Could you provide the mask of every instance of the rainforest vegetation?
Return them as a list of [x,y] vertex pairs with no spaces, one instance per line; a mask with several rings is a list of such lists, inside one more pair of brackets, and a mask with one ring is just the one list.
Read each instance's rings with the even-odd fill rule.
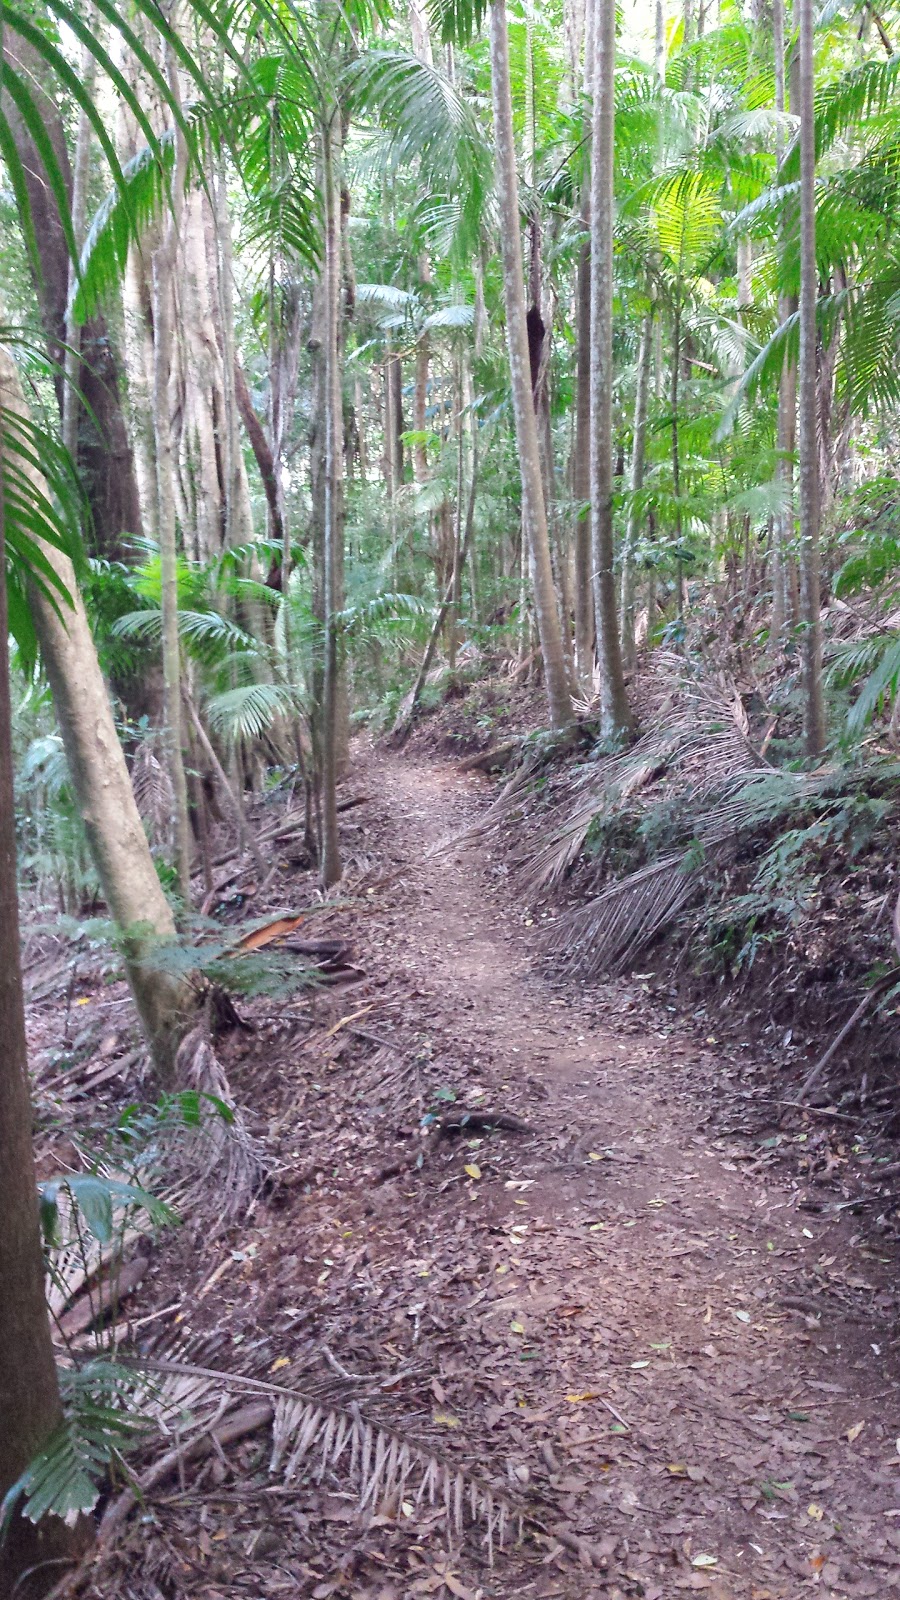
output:
[[[231,1218],[257,1194],[266,1161],[216,1054],[216,1036],[254,996],[302,992],[341,951],[296,933],[300,911],[361,892],[358,839],[344,828],[361,741],[404,752],[443,706],[483,706],[458,749],[508,780],[485,825],[527,855],[525,898],[573,893],[549,945],[582,980],[630,970],[673,927],[727,987],[793,937],[834,863],[869,862],[873,916],[853,998],[890,1005],[900,711],[900,230],[900,12],[853,0],[686,0],[682,11],[661,0],[428,0],[1,0],[0,9],[0,1406],[0,1596],[45,1594],[86,1548],[149,1412],[190,1403],[148,1396],[146,1376],[105,1348],[87,1368],[58,1336],[66,1305],[140,1219],[164,1231],[202,1180],[225,1188]],[[62,1177],[35,1148],[20,947],[34,963],[61,952],[56,994],[68,1020],[78,959],[127,976],[143,1078],[125,1122],[68,1148]],[[259,918],[297,898],[276,885],[279,851],[290,846],[303,897],[273,938],[236,933],[219,914],[224,887],[251,873]]]

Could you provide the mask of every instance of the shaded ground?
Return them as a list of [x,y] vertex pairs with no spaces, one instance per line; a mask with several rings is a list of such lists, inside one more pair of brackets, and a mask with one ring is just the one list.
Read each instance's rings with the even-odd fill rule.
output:
[[[800,1595],[877,1596],[900,1589],[900,1412],[894,1251],[837,1208],[811,1210],[808,1189],[745,1131],[750,1079],[710,1040],[702,1047],[646,996],[640,978],[585,992],[556,985],[539,954],[540,927],[511,898],[505,865],[474,846],[430,853],[474,816],[482,803],[481,782],[438,762],[374,752],[354,768],[353,785],[371,798],[346,827],[358,866],[355,898],[320,925],[353,938],[361,981],[265,1019],[225,1048],[233,1086],[282,1164],[280,1183],[239,1232],[223,1241],[179,1235],[161,1251],[142,1291],[142,1316],[170,1306],[149,1343],[168,1348],[177,1333],[217,1363],[357,1397],[366,1414],[465,1465],[534,1513],[546,1532],[488,1562],[475,1532],[450,1553],[438,1517],[395,1506],[365,1530],[347,1486],[337,1478],[287,1488],[267,1476],[267,1448],[251,1440],[152,1501],[98,1592],[175,1595],[461,1596],[667,1597],[700,1590],[719,1600],[792,1600]],[[523,1120],[530,1130],[440,1140],[419,1131],[423,1113],[485,1107]]]

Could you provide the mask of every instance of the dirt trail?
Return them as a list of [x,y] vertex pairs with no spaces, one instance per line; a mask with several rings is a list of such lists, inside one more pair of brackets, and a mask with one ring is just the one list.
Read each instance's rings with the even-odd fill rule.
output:
[[[253,1438],[207,1465],[193,1483],[159,1494],[116,1551],[101,1594],[171,1599],[447,1600],[669,1600],[696,1590],[718,1600],[878,1597],[900,1590],[900,1396],[895,1252],[866,1226],[750,1130],[754,1080],[712,1039],[700,1043],[639,977],[589,989],[561,984],[540,953],[541,916],[523,906],[504,860],[458,836],[486,807],[486,788],[443,762],[362,749],[353,763],[353,793],[369,797],[342,817],[349,889],[314,925],[352,944],[356,980],[283,1005],[255,1002],[252,1028],[221,1040],[229,1077],[281,1176],[239,1230],[176,1233],[153,1264],[137,1310],[163,1355],[182,1339],[189,1355],[215,1370],[242,1371],[355,1413],[462,1467],[524,1505],[546,1533],[505,1549],[492,1567],[477,1530],[450,1551],[440,1508],[403,1500],[363,1519],[345,1470],[273,1480],[266,1441]],[[529,1127],[448,1139],[422,1134],[423,1117],[444,1112],[456,1108],[503,1110]],[[287,856],[279,892],[305,903],[310,885],[293,881]]]
[[[465,1059],[468,1102],[503,1106],[531,1123],[533,1136],[497,1135],[443,1158],[453,1165],[381,1185],[375,1209],[380,1219],[413,1202],[411,1250],[421,1262],[421,1326],[434,1308],[443,1395],[455,1421],[505,1452],[510,1482],[538,1487],[608,1562],[606,1573],[579,1571],[570,1557],[506,1588],[502,1568],[485,1583],[484,1594],[640,1595],[649,1600],[701,1589],[720,1600],[882,1595],[900,1588],[900,1417],[892,1260],[846,1219],[801,1210],[802,1190],[738,1132],[716,1133],[709,1107],[720,1094],[733,1126],[741,1124],[740,1073],[649,1006],[638,979],[587,992],[555,985],[539,956],[539,929],[511,891],[505,867],[476,844],[429,854],[479,812],[478,786],[447,765],[374,754],[364,781],[389,819],[398,875],[371,914],[368,937],[413,989],[408,1019],[430,1030],[429,1047],[452,1083]],[[448,1316],[446,1248],[470,1249],[474,1232],[480,1243]]]

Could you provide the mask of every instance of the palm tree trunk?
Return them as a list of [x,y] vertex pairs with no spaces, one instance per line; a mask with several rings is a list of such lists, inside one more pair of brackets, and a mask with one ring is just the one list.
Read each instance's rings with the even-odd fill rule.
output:
[[[62,735],[71,781],[109,912],[123,938],[129,980],[160,1082],[171,1082],[176,1051],[193,1007],[190,985],[155,962],[155,950],[175,938],[173,915],[161,886],[137,808],[90,628],[71,562],[58,551],[42,545],[42,552],[59,576],[73,603],[57,610],[41,588],[31,587],[30,605]],[[16,367],[7,348],[0,344],[0,413],[29,419]],[[50,499],[48,487],[31,463],[23,458],[17,465],[39,496]]]
[[[62,442],[73,461],[77,461],[78,424],[80,411],[79,386],[80,352],[80,329],[67,305],[66,316],[66,347],[64,359],[65,381],[62,400]],[[71,221],[73,235],[79,251],[83,247],[87,212],[87,196],[93,129],[86,112],[82,109],[78,121],[72,182]],[[93,95],[96,76],[96,55],[86,46],[82,52],[81,73],[83,87],[88,95]],[[69,305],[72,300],[77,280],[75,262],[69,262]],[[88,27],[96,27],[96,15],[91,5],[88,15]]]
[[[775,514],[772,539],[773,603],[771,631],[775,641],[780,643],[796,623],[794,599],[796,572],[789,546],[793,528],[793,456],[796,438],[797,375],[795,363],[785,358],[779,384],[776,440],[778,455],[777,475],[782,487],[781,503]],[[773,0],[772,17],[775,76],[775,110],[783,115],[787,107],[784,0]],[[779,296],[778,321],[782,324],[796,308],[796,302],[787,296]],[[780,126],[776,133],[776,162],[780,166],[784,150],[784,136]],[[782,228],[781,249],[785,245]]]
[[523,521],[530,553],[536,616],[544,665],[550,720],[555,729],[565,727],[571,721],[572,709],[556,596],[553,581],[536,420],[532,398],[526,317],[522,250],[510,83],[508,31],[505,0],[492,0],[490,38],[497,197],[500,221],[510,378],[521,477]]
[[339,587],[341,567],[338,550],[343,538],[342,496],[343,440],[342,388],[339,355],[339,328],[341,271],[339,193],[336,180],[332,122],[326,121],[323,130],[323,194],[325,217],[324,320],[325,433],[324,606],[325,638],[322,745],[322,882],[327,889],[339,881],[342,874],[336,801],[339,677],[339,665],[336,614],[340,604]]
[[[589,689],[593,674],[594,619],[591,574],[590,445],[591,290],[590,241],[585,238],[579,252],[576,279],[576,382],[572,485],[575,521],[574,534],[575,582],[575,658],[577,679],[583,691]],[[588,226],[588,207],[585,206],[584,226]]]
[[[4,534],[2,444],[0,438],[0,1035],[4,1044],[0,1060],[0,1350],[0,1502],[50,1436],[61,1419],[60,1397],[45,1296],[34,1160],[19,937]],[[28,1597],[47,1589],[60,1574],[59,1564],[76,1555],[81,1535],[56,1519],[44,1519],[38,1526],[16,1515],[0,1547],[0,1594]],[[26,1573],[48,1561],[40,1591],[28,1583]]]
[[640,525],[640,517],[636,499],[643,487],[646,453],[647,413],[651,364],[652,360],[654,319],[652,309],[646,313],[641,333],[637,368],[631,474],[631,499],[622,568],[622,594],[621,615],[623,660],[626,667],[633,667],[635,655],[634,605],[635,597],[635,553]]
[[[168,768],[174,796],[175,862],[178,890],[186,907],[190,905],[190,867],[191,847],[187,789],[182,744],[181,654],[178,616],[176,519],[174,493],[174,468],[170,402],[170,385],[174,346],[174,269],[184,202],[188,153],[184,134],[176,128],[176,156],[165,236],[155,253],[152,266],[154,337],[154,405],[156,430],[157,517],[161,573],[162,652]],[[177,66],[169,46],[168,76],[173,95],[180,98]]]
[[630,717],[622,664],[613,567],[613,447],[612,396],[614,379],[612,332],[613,281],[615,0],[597,0],[594,25],[593,142],[591,186],[591,483],[593,584],[600,679],[601,727],[605,737],[617,737],[629,727]]
[[818,445],[817,440],[817,344],[816,311],[818,286],[816,256],[813,0],[797,0],[799,27],[799,78],[801,187],[800,332],[799,371],[799,494],[802,655],[805,747],[811,761],[820,758],[825,744],[825,731],[820,610]]

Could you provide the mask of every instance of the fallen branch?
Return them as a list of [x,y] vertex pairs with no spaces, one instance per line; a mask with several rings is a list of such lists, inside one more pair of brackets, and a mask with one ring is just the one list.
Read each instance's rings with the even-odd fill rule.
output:
[[522,739],[516,738],[470,756],[459,762],[457,769],[461,774],[479,770],[487,771],[502,770],[509,766],[521,749]]

